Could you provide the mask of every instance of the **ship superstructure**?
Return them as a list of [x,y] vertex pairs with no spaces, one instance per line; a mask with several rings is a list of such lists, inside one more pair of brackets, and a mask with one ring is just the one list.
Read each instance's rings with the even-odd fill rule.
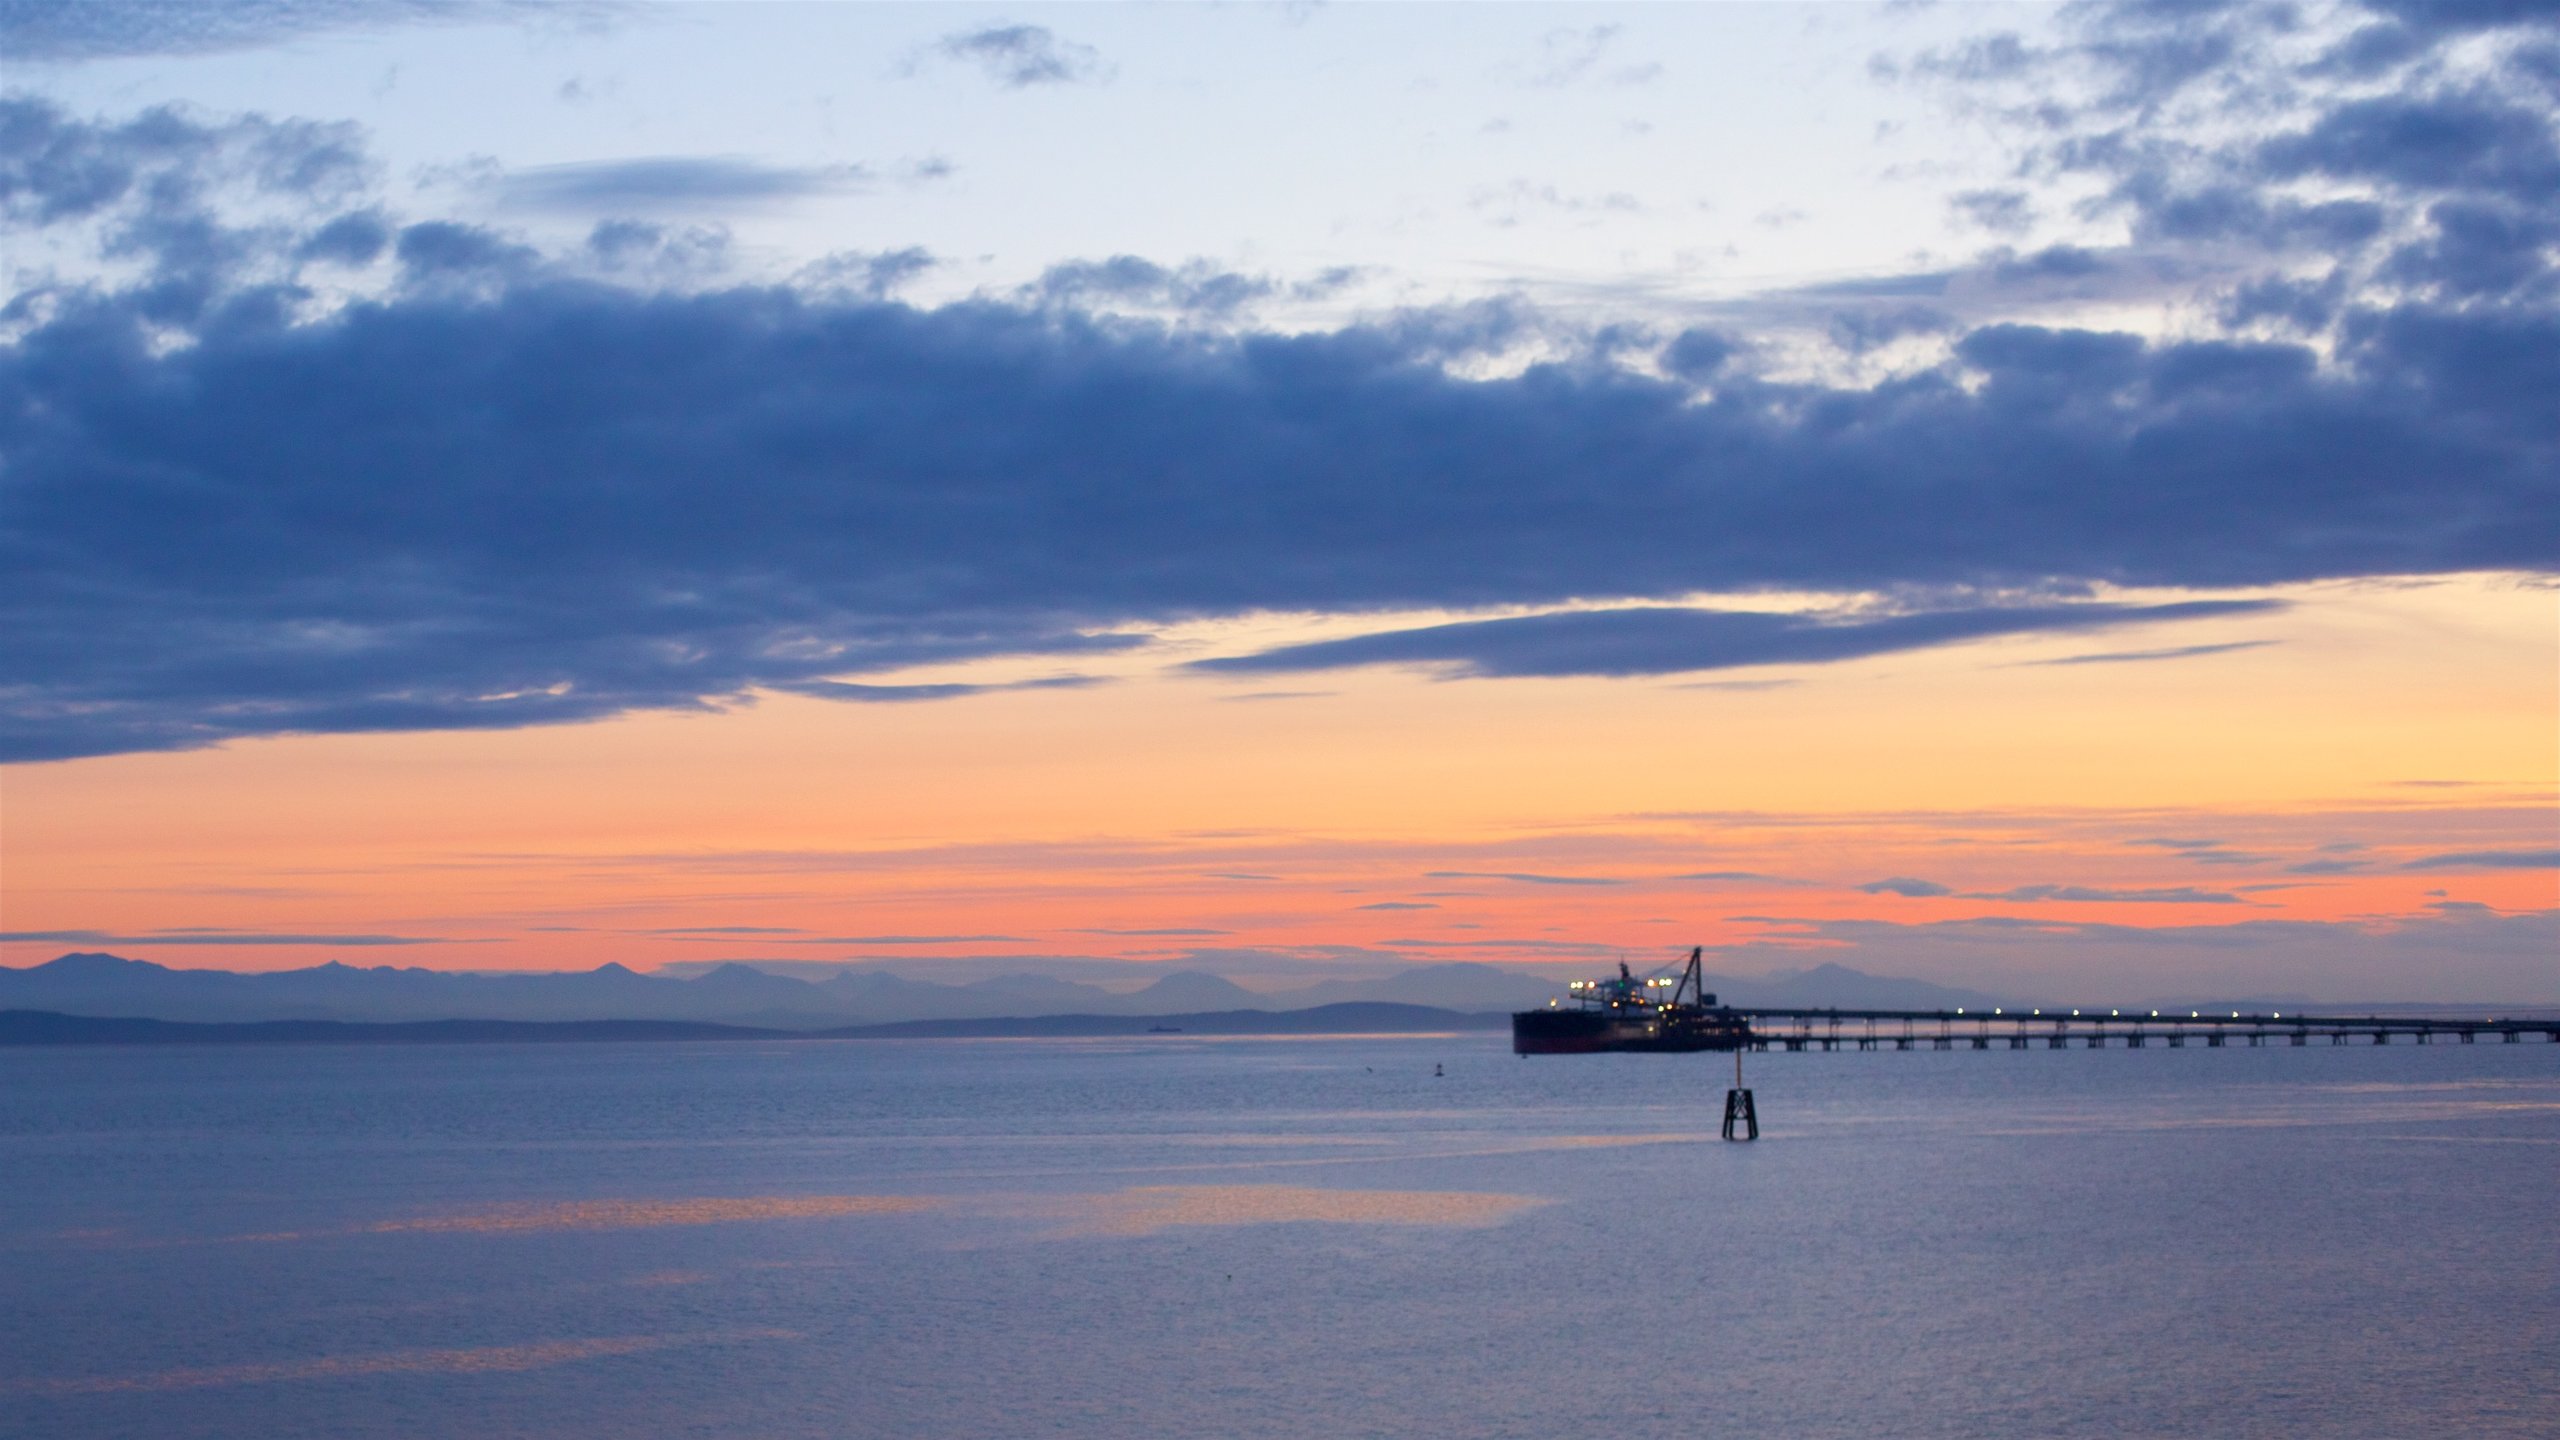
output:
[[1571,982],[1566,999],[1512,1016],[1516,1054],[1565,1054],[1622,1051],[1673,1052],[1742,1050],[1752,1040],[1748,1019],[1717,1003],[1717,996],[1703,991],[1702,948],[1693,948],[1678,977],[1636,977],[1622,961],[1616,978]]

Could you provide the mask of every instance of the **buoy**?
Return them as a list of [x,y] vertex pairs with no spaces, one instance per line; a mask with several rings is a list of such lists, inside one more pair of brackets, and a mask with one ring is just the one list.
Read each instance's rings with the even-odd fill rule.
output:
[[1721,1137],[1727,1141],[1753,1141],[1758,1138],[1759,1130],[1752,1091],[1742,1086],[1742,1052],[1738,1047],[1735,1051],[1735,1088],[1729,1089],[1725,1102]]

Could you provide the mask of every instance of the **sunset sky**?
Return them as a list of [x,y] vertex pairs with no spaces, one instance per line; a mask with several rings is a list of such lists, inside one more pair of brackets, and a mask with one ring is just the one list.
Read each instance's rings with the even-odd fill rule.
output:
[[16,3],[0,25],[0,965],[95,949],[181,966],[556,969],[734,959],[874,962],[926,979],[1032,970],[1129,983],[1182,967],[1275,987],[1460,959],[1582,969],[1703,944],[1723,974],[1833,963],[2049,1000],[2288,993],[2334,1000],[2560,1001],[2560,23],[2527,4],[2202,5],[934,6],[263,2],[238,6]]

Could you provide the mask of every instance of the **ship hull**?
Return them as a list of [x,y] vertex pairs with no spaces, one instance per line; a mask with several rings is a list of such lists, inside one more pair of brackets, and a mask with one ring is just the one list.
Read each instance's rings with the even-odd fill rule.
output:
[[1513,1017],[1514,1051],[1520,1055],[1632,1052],[1679,1053],[1740,1050],[1750,1042],[1748,1021],[1740,1017],[1686,1008],[1675,1011],[1629,1012],[1551,1009],[1516,1012]]

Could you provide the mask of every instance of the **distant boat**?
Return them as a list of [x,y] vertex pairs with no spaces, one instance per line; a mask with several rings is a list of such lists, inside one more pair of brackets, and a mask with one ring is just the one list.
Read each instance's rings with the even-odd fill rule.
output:
[[1702,950],[1694,948],[1679,979],[1635,978],[1622,961],[1616,979],[1574,982],[1569,988],[1574,1004],[1570,1009],[1551,1001],[1547,1008],[1513,1014],[1514,1050],[1519,1055],[1627,1051],[1683,1052],[1742,1049],[1752,1038],[1748,1019],[1717,1005],[1717,997],[1703,991]]
[[1150,1026],[1147,1033],[1156,1034],[1174,1034],[1183,1033],[1182,1028],[1158,1024]]

